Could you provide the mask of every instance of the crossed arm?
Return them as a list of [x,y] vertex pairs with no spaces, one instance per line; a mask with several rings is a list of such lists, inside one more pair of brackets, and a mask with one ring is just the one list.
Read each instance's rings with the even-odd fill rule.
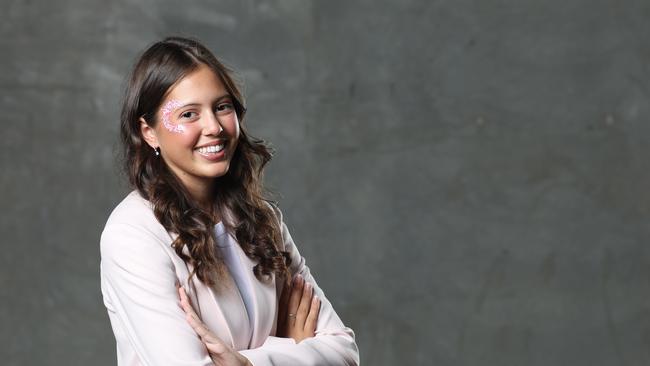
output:
[[[298,274],[293,280],[290,286],[285,286],[279,304],[278,326],[277,337],[292,338],[297,343],[315,335],[320,307],[320,299],[313,292],[313,287]],[[180,303],[186,315],[186,319],[205,345],[215,365],[220,366],[252,366],[251,362],[244,356],[227,345],[212,332],[208,328],[200,319],[192,307],[189,298],[182,287],[179,288]]]

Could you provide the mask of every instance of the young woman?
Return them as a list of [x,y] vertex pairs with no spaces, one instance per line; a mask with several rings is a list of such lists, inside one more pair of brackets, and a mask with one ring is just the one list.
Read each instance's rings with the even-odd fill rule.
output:
[[128,81],[121,117],[121,133],[126,172],[134,189],[111,213],[101,237],[101,284],[104,301],[116,339],[119,365],[358,365],[359,357],[353,331],[343,324],[309,272],[291,237],[278,207],[263,196],[262,170],[272,156],[264,143],[249,136],[243,125],[245,110],[242,95],[228,70],[198,41],[174,37],[155,43],[146,50],[137,62]]

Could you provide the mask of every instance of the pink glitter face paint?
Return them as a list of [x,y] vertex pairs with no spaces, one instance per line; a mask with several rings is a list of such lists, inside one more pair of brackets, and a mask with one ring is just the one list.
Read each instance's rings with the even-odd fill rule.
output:
[[173,133],[183,133],[185,130],[185,126],[182,124],[176,124],[170,121],[170,116],[173,111],[178,108],[182,106],[181,102],[173,99],[167,102],[161,109],[161,120],[164,127],[168,130]]

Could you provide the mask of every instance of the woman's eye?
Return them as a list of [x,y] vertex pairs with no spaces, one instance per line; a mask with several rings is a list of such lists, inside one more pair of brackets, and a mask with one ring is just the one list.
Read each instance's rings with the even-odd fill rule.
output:
[[218,105],[217,106],[216,108],[218,112],[225,112],[230,111],[234,109],[234,107],[232,103],[222,103]]
[[193,118],[194,117],[196,113],[191,111],[185,111],[187,112],[183,112],[180,116],[180,118],[187,119]]

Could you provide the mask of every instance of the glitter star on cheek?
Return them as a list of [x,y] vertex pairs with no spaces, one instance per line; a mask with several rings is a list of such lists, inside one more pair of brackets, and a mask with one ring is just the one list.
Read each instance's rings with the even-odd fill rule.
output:
[[164,127],[168,130],[173,133],[181,133],[185,131],[185,126],[182,124],[175,124],[170,121],[170,114],[176,109],[182,106],[181,102],[177,100],[169,100],[161,109],[161,117]]

